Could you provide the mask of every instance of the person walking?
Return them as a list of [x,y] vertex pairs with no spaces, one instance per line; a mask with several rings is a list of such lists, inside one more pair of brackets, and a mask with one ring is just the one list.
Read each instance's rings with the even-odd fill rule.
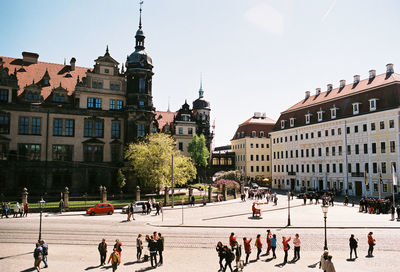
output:
[[27,217],[29,211],[29,207],[28,203],[25,203],[24,206],[24,216]]
[[100,266],[104,266],[106,261],[107,249],[107,244],[105,239],[103,237],[102,242],[100,242],[98,246],[98,250],[100,255]]
[[391,213],[391,221],[394,221],[395,219],[395,208],[393,204],[390,209]]
[[294,240],[293,238],[294,250],[294,259],[292,260],[296,261],[300,259],[300,250],[301,242],[299,238],[299,234],[296,233],[295,236]]
[[320,259],[319,265],[319,269],[324,270],[322,271],[326,272],[326,267],[328,256],[329,254],[327,250],[326,249]]
[[400,221],[400,203],[396,208],[397,217],[397,221]]
[[138,236],[136,240],[137,252],[137,260],[139,261],[141,258],[143,247],[143,243],[141,239],[142,235],[143,234],[138,234]]
[[263,244],[262,245],[261,238],[260,239],[261,235],[259,234],[257,234],[257,236],[256,240],[255,245],[257,248],[257,256],[256,260],[259,260],[260,254],[261,253]]
[[[157,267],[157,242],[154,238],[154,236],[151,236],[149,243],[150,258],[151,262],[151,266],[153,267]],[[154,264],[153,266],[153,262],[154,260]]]
[[267,233],[266,241],[267,243],[267,250],[266,255],[268,256],[270,254],[271,246],[271,241],[272,235],[270,230],[268,228]]
[[283,236],[282,239],[283,249],[285,253],[284,258],[284,259],[283,263],[286,264],[287,262],[288,254],[289,248],[290,250],[290,245],[288,244],[291,239],[291,238],[290,236],[287,240],[285,236]]
[[20,209],[19,203],[17,201],[13,208],[13,217],[17,217]]
[[43,255],[42,260],[45,265],[44,268],[47,268],[48,266],[47,260],[48,252],[48,245],[43,239],[42,241],[41,239],[40,244],[42,248]]
[[271,247],[273,255],[273,259],[276,259],[276,255],[275,250],[276,252],[277,241],[276,234],[273,234],[272,238],[271,239]]
[[374,247],[376,243],[375,239],[373,239],[372,234],[373,236],[373,232],[369,232],[368,237],[368,244],[369,246],[368,253],[367,257],[375,257],[371,254],[373,254]]
[[229,267],[231,272],[233,272],[233,270],[231,264],[235,257],[232,251],[226,246],[224,246],[224,251],[225,265],[223,269],[223,272],[225,272],[227,267]]
[[39,241],[37,244],[36,242],[36,247],[33,253],[34,259],[34,269],[36,269],[36,271],[40,271],[40,264],[42,260],[43,256],[43,252],[42,247],[41,248]]
[[243,269],[243,261],[240,260],[242,255],[242,249],[241,245],[237,242],[236,242],[234,247],[235,249],[235,255],[236,267],[235,271],[238,271]]
[[59,213],[61,214],[64,210],[64,202],[62,198],[59,203]]
[[219,272],[223,270],[224,268],[223,263],[222,263],[224,259],[225,255],[224,253],[224,249],[221,241],[220,240],[217,244],[216,249],[217,253],[218,253],[220,269],[217,271]]
[[116,243],[114,245],[114,249],[116,249],[119,255],[120,260],[122,256],[122,244],[119,239],[116,239]]
[[114,248],[112,253],[111,254],[109,258],[108,263],[110,263],[110,261],[111,261],[113,272],[117,270],[119,263],[120,265],[121,258],[119,253],[117,249],[115,248]]
[[326,268],[325,268],[326,270],[324,271],[329,272],[336,272],[334,265],[332,261],[332,256],[330,255],[328,255],[326,262]]
[[160,206],[158,202],[155,204],[156,211],[155,215],[159,215],[160,213]]
[[252,239],[251,237],[248,241],[246,237],[244,237],[243,240],[244,248],[246,256],[245,265],[249,264],[248,263],[248,260],[251,253],[251,243]]
[[127,214],[127,221],[130,221],[131,215],[132,215],[131,210],[132,204],[130,204],[128,205]]
[[236,237],[235,237],[233,232],[232,232],[229,238],[229,244],[231,248],[232,251],[233,249],[233,247],[236,241]]
[[157,249],[159,256],[159,266],[163,265],[163,258],[164,242],[164,238],[161,233],[158,233],[157,248]]
[[355,254],[355,259],[358,258],[357,255],[357,250],[356,250],[358,246],[358,241],[354,238],[354,234],[351,234],[351,237],[349,238],[350,254],[350,258],[352,261],[352,254],[353,250]]

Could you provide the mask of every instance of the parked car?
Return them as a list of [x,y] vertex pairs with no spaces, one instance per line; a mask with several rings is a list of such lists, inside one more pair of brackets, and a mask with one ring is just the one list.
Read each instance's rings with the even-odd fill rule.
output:
[[[134,204],[134,213],[142,212],[142,203],[146,203],[146,201],[136,201]],[[128,212],[128,206],[130,205],[127,205],[122,208],[122,213],[125,214]]]
[[99,214],[106,214],[110,215],[113,214],[114,210],[114,208],[112,204],[108,203],[100,203],[95,206],[95,207],[87,209],[86,214],[92,215]]

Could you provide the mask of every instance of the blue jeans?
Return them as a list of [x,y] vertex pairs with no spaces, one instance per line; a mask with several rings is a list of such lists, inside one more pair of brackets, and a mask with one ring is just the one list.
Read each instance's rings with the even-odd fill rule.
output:
[[46,254],[43,258],[43,260],[42,260],[45,265],[46,268],[48,266],[47,261],[47,256]]

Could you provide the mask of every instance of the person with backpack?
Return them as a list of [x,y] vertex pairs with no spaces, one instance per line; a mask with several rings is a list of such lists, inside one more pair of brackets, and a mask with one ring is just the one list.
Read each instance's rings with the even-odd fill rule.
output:
[[248,263],[248,260],[251,253],[251,243],[252,239],[251,237],[248,241],[246,237],[244,237],[243,240],[244,246],[246,257],[245,265],[249,264]]
[[117,270],[118,266],[120,263],[121,257],[120,259],[120,254],[118,252],[117,248],[114,247],[113,251],[110,256],[108,262],[109,264],[110,262],[111,261],[113,272]]
[[233,270],[231,264],[234,259],[235,259],[235,255],[232,253],[231,249],[230,249],[226,246],[224,246],[225,264],[223,271],[225,272],[227,267],[229,267],[231,271],[232,272],[233,272]]
[[42,241],[41,239],[40,244],[42,248],[43,255],[42,260],[45,265],[44,269],[45,268],[49,267],[48,266],[47,260],[48,252],[48,245],[43,239]]
[[261,235],[259,234],[258,233],[255,243],[256,248],[257,246],[257,256],[256,260],[259,260],[260,252],[261,254],[263,243],[262,245],[261,238],[260,239]]
[[100,266],[106,265],[105,264],[107,252],[107,244],[104,238],[103,237],[102,242],[100,242],[98,246],[98,250],[100,255]]
[[163,253],[162,255],[164,248],[164,238],[161,233],[158,233],[157,248],[157,249],[159,256],[159,265],[160,267],[163,263]]
[[40,271],[40,264],[42,260],[43,256],[43,252],[42,247],[41,248],[39,241],[37,244],[36,242],[36,247],[33,253],[34,259],[34,269],[36,269],[36,271]]
[[282,239],[283,249],[285,253],[284,258],[283,264],[287,264],[288,252],[290,248],[289,242],[291,239],[291,238],[290,236],[287,240],[285,236],[283,236]]

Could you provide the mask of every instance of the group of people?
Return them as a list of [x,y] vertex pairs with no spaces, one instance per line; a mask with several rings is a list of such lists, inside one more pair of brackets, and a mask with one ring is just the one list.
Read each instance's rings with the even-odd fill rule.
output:
[[[107,263],[111,263],[111,264],[113,271],[116,271],[121,261],[122,248],[122,244],[120,240],[116,239],[113,249],[112,253],[110,255]],[[104,266],[106,264],[107,252],[107,244],[105,239],[103,237],[102,242],[100,242],[98,246],[98,250],[100,255],[100,266]]]
[[8,218],[12,213],[13,217],[18,217],[18,215],[21,217],[27,217],[29,209],[29,207],[28,203],[22,204],[21,205],[17,202],[15,203],[13,207],[12,206],[9,201],[7,204],[6,202],[2,202],[2,211],[1,218],[5,217]]
[[[156,202],[154,198],[152,198],[147,201],[148,202],[143,202],[141,203],[142,207],[142,214],[150,214],[152,210],[152,208],[156,210],[155,216],[156,215],[160,215],[160,212],[162,212],[162,209],[163,205],[161,201],[157,202]],[[133,212],[133,207],[134,205],[132,202],[132,210]]]
[[45,241],[41,239],[40,242],[37,242],[33,253],[34,261],[34,268],[36,271],[40,271],[41,267],[40,269],[41,262],[43,262],[45,266],[43,267],[46,268],[48,267],[47,259],[48,255],[48,245]]
[[384,214],[388,214],[391,210],[392,205],[392,201],[388,199],[365,198],[364,198],[364,197],[360,199],[359,206],[359,212],[361,212],[373,214],[379,214],[383,213]]

